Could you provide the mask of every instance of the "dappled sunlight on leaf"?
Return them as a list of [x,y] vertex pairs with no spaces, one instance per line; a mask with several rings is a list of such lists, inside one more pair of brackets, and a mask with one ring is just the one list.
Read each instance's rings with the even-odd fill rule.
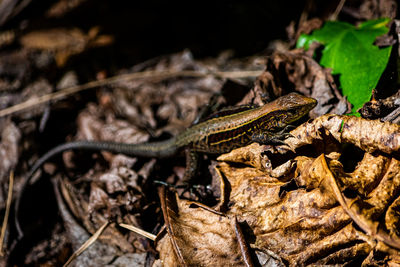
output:
[[190,202],[176,198],[173,193],[167,193],[167,195],[160,194],[162,200],[162,206],[168,235],[164,235],[157,247],[160,252],[160,259],[164,262],[164,266],[174,266],[178,265],[185,266],[243,266],[245,264],[241,249],[235,229],[234,222],[229,218],[194,205]]
[[364,103],[370,100],[373,90],[376,86],[389,60],[392,47],[379,48],[373,44],[377,36],[381,36],[390,30],[386,25],[391,21],[385,18],[364,22],[356,27],[348,23],[339,21],[329,21],[320,29],[315,31],[310,35],[301,35],[296,46],[308,48],[311,43],[316,41],[321,43],[325,46],[320,62],[322,66],[332,69],[332,74],[340,74],[340,81],[343,94],[348,97],[349,101],[354,106],[352,110],[354,112],[361,108]]
[[[265,252],[270,251],[277,254],[282,260],[290,265],[299,263],[312,264],[348,263],[358,258],[370,262],[378,261],[376,250],[386,255],[385,262],[398,262],[399,253],[395,248],[400,248],[400,240],[397,236],[398,232],[398,201],[400,189],[400,164],[397,159],[400,143],[400,126],[392,124],[352,117],[327,115],[308,122],[291,131],[292,136],[285,140],[287,144],[277,147],[276,151],[269,149],[268,157],[272,159],[277,156],[287,158],[288,162],[293,156],[296,163],[292,172],[285,172],[286,177],[272,177],[261,161],[268,162],[268,158],[259,152],[263,146],[253,144],[219,157],[220,162],[217,167],[230,184],[227,216],[237,216],[239,220],[248,224],[252,230],[255,237],[253,247]],[[351,172],[345,172],[341,161],[344,156],[350,157],[343,148],[342,144],[351,144],[362,149],[364,155]],[[375,242],[382,242],[392,249],[379,250]],[[258,152],[260,160],[254,160]],[[295,155],[286,152],[296,151]]]

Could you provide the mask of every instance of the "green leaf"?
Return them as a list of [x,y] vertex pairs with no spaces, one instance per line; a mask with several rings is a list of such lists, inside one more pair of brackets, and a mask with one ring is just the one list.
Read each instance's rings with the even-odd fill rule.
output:
[[365,22],[357,27],[344,22],[326,22],[322,28],[313,32],[311,35],[301,35],[297,43],[297,47],[303,47],[307,50],[311,43],[315,41],[319,42],[325,46],[322,52],[322,56],[320,62],[321,65],[332,69],[332,74],[340,74],[340,84],[344,95],[348,97],[349,102],[353,105],[353,112],[362,107],[364,103],[370,100],[373,90],[376,86],[388,62],[392,46],[381,49],[373,45],[375,38],[388,32],[386,25],[390,19],[378,19]]

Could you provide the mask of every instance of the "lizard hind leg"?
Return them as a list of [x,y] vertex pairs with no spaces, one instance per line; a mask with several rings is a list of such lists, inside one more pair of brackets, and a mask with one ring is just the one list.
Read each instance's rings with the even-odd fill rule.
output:
[[176,184],[176,185],[161,181],[157,180],[154,181],[154,183],[159,184],[176,189],[185,189],[184,193],[185,192],[188,191],[193,184],[194,181],[198,172],[199,166],[199,153],[188,149],[185,150],[186,162],[186,166],[183,178],[182,177],[181,183]]
[[179,185],[174,188],[179,188],[184,189],[178,194],[183,197],[187,191],[191,195],[185,195],[191,199],[201,199],[206,197],[209,193],[206,186],[198,183],[199,181],[197,180],[200,168],[201,163],[200,159],[201,153],[194,151],[189,148],[185,149],[186,163],[186,167],[184,175],[182,179],[182,184],[180,187]]
[[[208,195],[210,195],[209,191],[205,185],[197,184],[196,180],[200,165],[200,153],[187,148],[185,151],[186,159],[186,166],[183,178],[178,184],[172,184],[157,180],[153,182],[161,185],[171,188],[175,189],[178,193],[180,197],[183,197],[194,200],[195,199],[200,199],[204,198]],[[185,194],[189,192],[189,195]]]
[[187,185],[193,184],[194,179],[195,179],[199,169],[200,164],[199,157],[200,157],[199,153],[188,148],[185,150],[186,162],[186,167],[184,175],[182,181],[185,184],[189,184]]

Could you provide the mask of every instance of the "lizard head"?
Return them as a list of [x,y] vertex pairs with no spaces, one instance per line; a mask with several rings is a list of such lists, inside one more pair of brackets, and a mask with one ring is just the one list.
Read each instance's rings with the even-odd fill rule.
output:
[[269,127],[273,126],[277,126],[278,128],[283,127],[299,119],[305,115],[317,105],[317,101],[315,99],[298,94],[293,92],[278,98],[275,100],[263,106],[260,110],[261,114],[269,114],[273,117],[274,123],[269,124]]
[[308,97],[301,95],[297,93],[291,93],[281,97],[275,100],[277,105],[283,111],[287,114],[284,124],[289,124],[299,119],[305,115],[310,111],[317,105],[317,101],[313,98]]

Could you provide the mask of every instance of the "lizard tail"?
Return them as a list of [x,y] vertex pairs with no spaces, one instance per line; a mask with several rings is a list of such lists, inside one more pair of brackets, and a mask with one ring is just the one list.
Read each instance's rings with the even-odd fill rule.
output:
[[15,223],[16,229],[18,233],[18,239],[22,239],[23,235],[23,232],[18,219],[19,211],[21,203],[21,199],[26,189],[29,185],[34,175],[39,168],[51,158],[65,151],[72,150],[106,151],[123,154],[131,156],[148,157],[155,157],[160,158],[169,157],[177,153],[175,138],[164,141],[139,144],[131,144],[111,142],[83,141],[77,141],[65,143],[57,146],[47,152],[37,160],[30,170],[16,198],[14,209]]

